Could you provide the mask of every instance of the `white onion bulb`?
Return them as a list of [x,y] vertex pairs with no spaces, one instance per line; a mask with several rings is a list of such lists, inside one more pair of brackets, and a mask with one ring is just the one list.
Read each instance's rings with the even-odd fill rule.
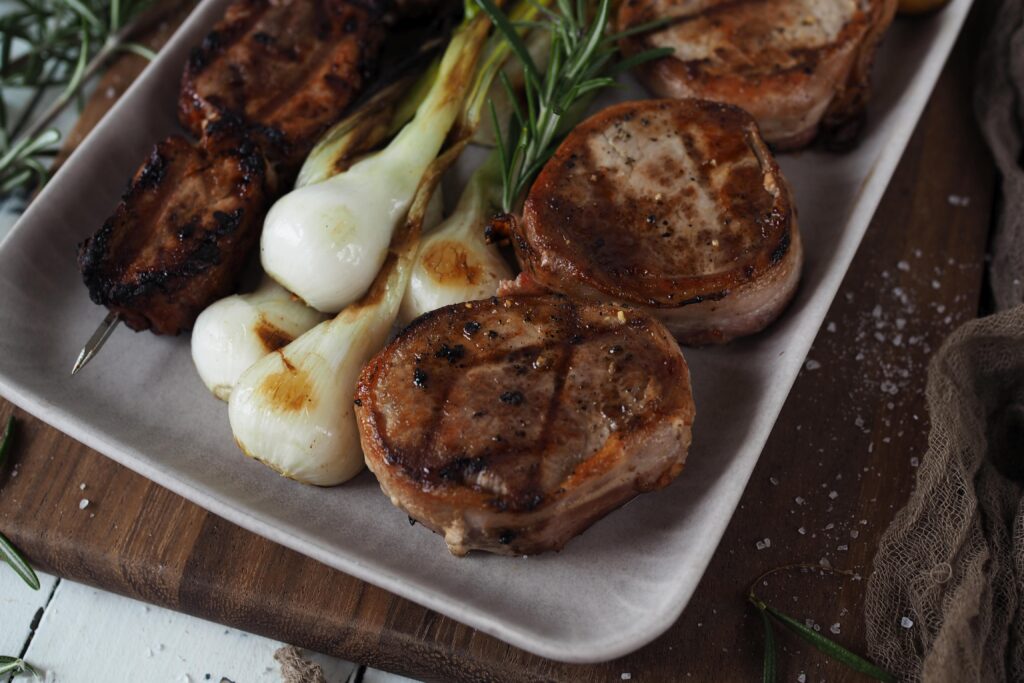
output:
[[292,294],[268,278],[264,278],[258,289],[248,294],[229,296],[207,307],[196,320],[191,339],[191,348],[194,364],[203,382],[217,398],[227,401],[240,375],[259,359],[290,342],[323,320],[324,316],[296,299]]
[[483,232],[492,209],[491,195],[498,183],[496,158],[493,154],[484,165],[473,175],[452,215],[422,241],[412,272],[409,286],[402,304],[401,319],[406,323],[422,314],[450,304],[486,298],[495,295],[499,282],[513,277],[512,271],[495,246],[486,243]]

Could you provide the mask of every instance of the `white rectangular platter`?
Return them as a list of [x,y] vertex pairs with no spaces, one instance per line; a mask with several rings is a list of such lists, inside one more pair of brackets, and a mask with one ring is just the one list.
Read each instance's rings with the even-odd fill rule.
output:
[[84,443],[233,523],[536,654],[569,662],[605,661],[639,648],[667,629],[679,616],[696,587],[736,507],[765,442],[954,43],[972,0],[954,0],[944,11],[922,20],[897,21],[887,36],[875,67],[875,91],[865,137],[855,151],[841,156],[810,151],[780,159],[794,187],[807,258],[801,289],[791,308],[765,334],[721,348],[685,351],[692,371],[698,413],[686,472],[666,490],[639,498],[604,519],[556,554],[515,560],[476,553],[461,559],[449,555],[441,539],[419,527],[412,528],[366,472],[342,487],[322,489],[296,484],[243,457],[232,441],[225,406],[207,392],[191,365],[188,337],[170,339],[120,330],[84,372],[72,380],[68,372],[79,348],[106,312],[90,303],[75,263],[76,245],[99,226],[113,208],[133,171],[157,139],[175,129],[175,103],[181,70],[188,52],[220,15],[228,0],[204,0],[168,45],[38,197],[0,247],[0,394]]

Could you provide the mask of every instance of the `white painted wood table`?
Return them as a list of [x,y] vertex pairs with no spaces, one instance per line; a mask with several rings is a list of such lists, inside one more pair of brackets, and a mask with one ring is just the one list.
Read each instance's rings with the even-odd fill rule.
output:
[[[121,683],[160,682],[199,683],[206,681],[240,683],[276,683],[281,680],[280,666],[273,656],[282,643],[116,595],[49,575],[40,575],[41,587],[37,592],[29,588],[8,568],[0,563],[0,654],[20,656],[37,668],[45,681],[57,683]],[[355,680],[359,674],[357,664],[305,651],[303,656],[320,665],[329,683]],[[362,674],[363,683],[404,683],[410,679],[367,668]],[[28,681],[33,677],[21,674],[15,681]]]

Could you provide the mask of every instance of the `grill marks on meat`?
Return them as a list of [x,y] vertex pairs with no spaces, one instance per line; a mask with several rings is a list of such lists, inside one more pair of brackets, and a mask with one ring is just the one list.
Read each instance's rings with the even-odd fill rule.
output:
[[356,409],[366,461],[392,502],[418,521],[442,534],[454,555],[478,549],[504,554],[526,554],[561,548],[572,537],[638,493],[664,487],[681,471],[689,444],[694,412],[687,366],[676,343],[661,325],[642,312],[542,296],[494,299],[450,306],[422,316],[366,366],[357,389]]
[[265,161],[255,143],[229,126],[217,125],[209,128],[203,146],[195,146],[176,135],[158,143],[136,174],[116,211],[93,236],[79,246],[79,265],[93,301],[120,315],[131,329],[174,335],[190,328],[198,313],[213,300],[230,293],[256,240],[274,187]]
[[569,135],[535,181],[524,206],[522,221],[514,226],[513,246],[522,268],[531,280],[560,293],[645,307],[686,344],[720,343],[761,330],[782,311],[795,291],[802,262],[802,250],[789,188],[750,115],[733,106],[696,100],[651,100],[616,105],[586,120]]
[[652,47],[673,47],[674,55],[638,67],[637,75],[654,93],[664,97],[696,97],[735,104],[749,111],[757,120],[766,139],[778,149],[793,149],[810,143],[821,130],[827,143],[839,147],[851,145],[860,130],[870,90],[870,69],[877,44],[893,17],[897,0],[626,0],[620,8],[618,22],[620,30],[667,17],[671,25],[657,31],[623,40],[623,53],[633,54]]
[[224,18],[193,52],[184,74],[178,114],[183,125],[200,139],[196,146],[177,136],[161,141],[137,172],[115,213],[79,249],[79,265],[93,301],[117,313],[133,329],[172,335],[191,328],[199,312],[215,300],[230,293],[256,243],[264,215],[279,186],[288,181],[321,133],[338,119],[366,83],[368,65],[375,60],[383,37],[377,0],[239,0],[228,7]]
[[222,117],[236,118],[244,123],[273,161],[281,163],[284,169],[296,169],[325,130],[338,119],[362,89],[383,38],[380,3],[349,0],[241,0],[231,5],[223,18],[192,53],[183,77],[179,109],[181,124],[200,137],[205,123]]

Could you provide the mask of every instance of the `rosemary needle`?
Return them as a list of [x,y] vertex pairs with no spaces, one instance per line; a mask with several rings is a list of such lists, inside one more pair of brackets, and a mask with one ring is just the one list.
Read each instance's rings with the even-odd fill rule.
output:
[[0,534],[0,559],[4,560],[23,580],[26,584],[34,590],[40,589],[40,582],[37,575],[17,548],[2,534]]
[[[38,590],[40,586],[39,578],[18,549],[14,547],[4,535],[0,533],[0,560],[5,561],[33,590]],[[12,415],[8,421],[0,442],[0,467],[3,466],[12,443],[15,420]]]
[[[48,168],[58,149],[59,133],[50,126],[54,118],[76,97],[80,97],[81,89],[116,52],[128,51],[151,59],[152,51],[128,41],[141,27],[141,12],[151,0],[9,0],[0,16],[0,162],[0,197],[16,192],[29,193],[43,185],[49,176]],[[18,116],[11,116],[9,96],[13,94],[25,103]],[[59,93],[55,101],[37,115],[48,94],[57,89]]]
[[39,672],[27,662],[17,657],[7,656],[0,655],[0,674],[12,674],[16,676],[22,673],[28,673],[38,678]]
[[[771,624],[773,619],[804,640],[831,658],[858,672],[884,683],[895,683],[895,677],[891,674],[786,614],[767,604],[755,595],[752,586],[748,594],[748,600],[760,613],[765,628],[764,683],[770,683],[775,680],[775,647]],[[768,576],[780,571],[799,568],[820,570],[814,565],[790,565],[771,570],[763,574],[755,581],[755,586]],[[852,575],[852,573],[844,570],[829,569],[832,574]]]
[[2,437],[0,437],[0,468],[2,468],[6,461],[7,455],[9,451],[12,438],[15,422],[13,414],[9,419],[4,430]]

